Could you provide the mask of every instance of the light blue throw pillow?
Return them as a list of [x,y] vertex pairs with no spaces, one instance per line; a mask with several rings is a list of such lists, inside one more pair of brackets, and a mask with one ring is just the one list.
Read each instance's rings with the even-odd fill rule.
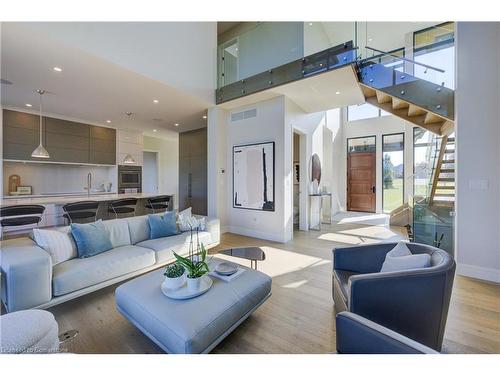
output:
[[101,220],[94,223],[83,224],[71,223],[71,232],[77,246],[78,258],[87,258],[112,249],[112,245],[109,234],[106,230]]
[[179,233],[177,228],[176,217],[176,213],[173,211],[168,211],[163,216],[153,215],[148,215],[148,219],[150,228],[150,239],[153,239],[175,235]]

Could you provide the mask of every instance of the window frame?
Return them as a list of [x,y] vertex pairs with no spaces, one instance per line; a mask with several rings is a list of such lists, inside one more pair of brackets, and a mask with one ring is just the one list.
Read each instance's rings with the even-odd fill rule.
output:
[[381,159],[382,166],[381,170],[382,176],[381,183],[382,195],[381,199],[382,205],[382,213],[390,213],[385,211],[384,204],[384,185],[383,181],[384,173],[384,137],[398,135],[402,135],[403,143],[403,150],[402,148],[403,156],[403,161],[402,163],[403,167],[402,198],[402,205],[406,204],[405,203],[405,182],[406,178],[405,173],[406,170],[405,165],[405,151],[406,147],[405,132],[398,132],[392,133],[382,134],[381,143]]

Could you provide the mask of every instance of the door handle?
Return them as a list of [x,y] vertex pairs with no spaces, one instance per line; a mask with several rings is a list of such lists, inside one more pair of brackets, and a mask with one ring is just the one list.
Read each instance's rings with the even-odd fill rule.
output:
[[374,186],[372,186],[372,193],[376,193],[376,187]]

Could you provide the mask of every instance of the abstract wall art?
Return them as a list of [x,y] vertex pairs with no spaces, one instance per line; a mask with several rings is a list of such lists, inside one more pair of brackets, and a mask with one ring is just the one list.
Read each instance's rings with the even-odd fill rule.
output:
[[275,211],[275,142],[267,142],[245,145],[233,146],[233,207],[235,208],[268,211]]

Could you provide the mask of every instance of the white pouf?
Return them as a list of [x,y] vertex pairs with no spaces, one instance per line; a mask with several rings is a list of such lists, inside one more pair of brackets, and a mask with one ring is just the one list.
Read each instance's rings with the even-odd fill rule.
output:
[[54,317],[50,312],[43,310],[23,310],[11,313],[0,316],[0,353],[8,354],[27,353],[57,353],[59,348],[58,325]]

